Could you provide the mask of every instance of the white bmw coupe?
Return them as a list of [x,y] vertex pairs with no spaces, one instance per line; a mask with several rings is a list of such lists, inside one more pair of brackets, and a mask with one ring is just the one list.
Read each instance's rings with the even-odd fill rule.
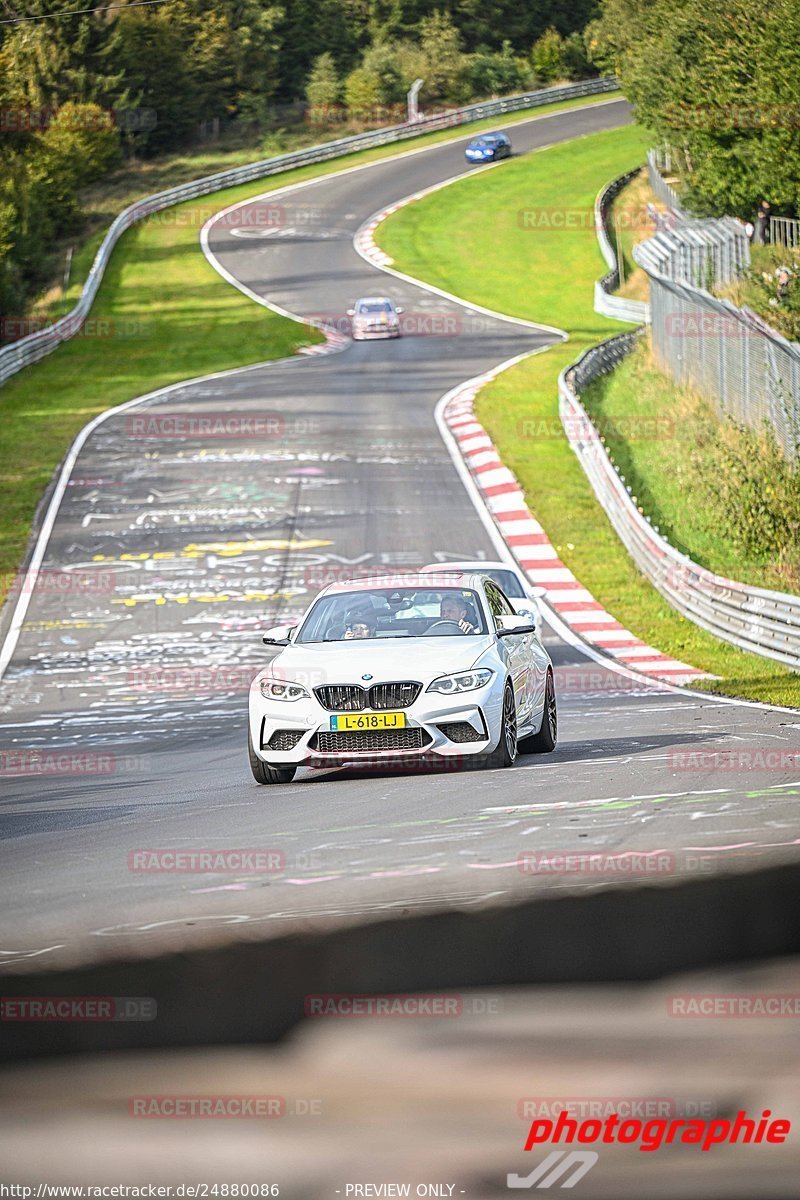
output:
[[557,744],[557,712],[551,660],[530,617],[517,615],[501,588],[487,574],[427,574],[382,577],[331,584],[316,597],[297,626],[273,629],[262,639],[278,653],[251,683],[249,698],[249,760],[257,783],[290,783],[299,766],[332,766],[356,761],[401,765],[413,758],[466,759],[499,768],[511,766],[519,753],[551,752]]

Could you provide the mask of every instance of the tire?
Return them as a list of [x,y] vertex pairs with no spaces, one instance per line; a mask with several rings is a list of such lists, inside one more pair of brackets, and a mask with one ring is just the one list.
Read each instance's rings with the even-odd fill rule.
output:
[[519,750],[521,754],[549,753],[555,750],[557,743],[557,707],[553,676],[552,672],[548,671],[546,680],[544,706],[541,729],[536,733],[519,741]]
[[296,773],[297,767],[293,765],[281,766],[271,766],[260,759],[255,752],[248,733],[248,754],[251,770],[255,780],[259,785],[274,784],[284,784],[289,783],[293,780]]
[[513,766],[518,752],[516,711],[513,690],[510,684],[507,684],[504,694],[500,736],[498,746],[484,757],[483,762],[486,769],[501,769]]

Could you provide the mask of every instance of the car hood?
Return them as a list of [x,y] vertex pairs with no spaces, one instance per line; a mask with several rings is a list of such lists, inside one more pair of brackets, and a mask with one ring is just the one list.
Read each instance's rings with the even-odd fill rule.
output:
[[292,645],[280,651],[264,671],[289,679],[295,678],[313,687],[328,683],[347,683],[362,684],[362,675],[372,675],[371,683],[416,679],[423,683],[440,675],[470,669],[492,644],[493,639],[490,635],[462,637],[451,635],[445,637],[354,640],[344,642]]

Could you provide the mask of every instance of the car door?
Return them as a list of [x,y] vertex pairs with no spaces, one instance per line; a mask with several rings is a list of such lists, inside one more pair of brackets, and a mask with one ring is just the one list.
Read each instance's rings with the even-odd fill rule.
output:
[[[508,634],[498,641],[499,652],[506,660],[514,689],[518,725],[524,725],[531,715],[535,682],[532,656],[528,642],[533,635],[524,635]],[[487,602],[497,631],[502,627],[501,617],[515,617],[516,615],[510,603],[498,586],[488,579],[484,584]]]

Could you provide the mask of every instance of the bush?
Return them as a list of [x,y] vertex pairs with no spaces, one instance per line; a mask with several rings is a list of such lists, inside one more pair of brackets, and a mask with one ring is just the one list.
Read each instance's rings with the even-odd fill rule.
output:
[[327,109],[337,104],[340,98],[341,86],[332,53],[326,52],[317,57],[308,78],[306,89],[306,98],[309,105],[312,109]]
[[557,30],[551,27],[543,33],[534,45],[531,52],[532,64],[538,80],[544,84],[550,83],[558,79],[563,78],[566,72],[565,59],[566,52],[564,40]]
[[[693,472],[700,501],[704,495],[711,502],[726,535],[744,558],[766,564],[774,564],[788,586],[796,587],[800,579],[800,470],[787,460],[768,426],[760,434],[728,419],[709,427],[709,443],[693,459]],[[710,454],[715,469],[710,472],[701,466],[702,459],[708,460]]]

